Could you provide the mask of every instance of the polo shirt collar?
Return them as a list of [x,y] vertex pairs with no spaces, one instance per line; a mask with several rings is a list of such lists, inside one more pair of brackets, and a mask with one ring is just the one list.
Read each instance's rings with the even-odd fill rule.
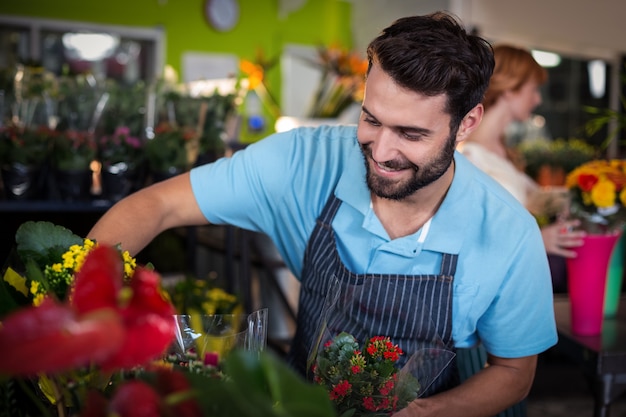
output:
[[[420,245],[422,250],[426,250],[445,253],[458,254],[463,242],[468,223],[475,213],[474,202],[469,191],[473,175],[470,163],[459,153],[455,151],[455,171],[452,183],[445,198],[433,218],[425,241]],[[343,173],[335,190],[335,195],[344,203],[348,204],[360,212],[365,218],[369,217],[371,197],[365,181],[366,170],[361,151],[358,145],[351,151],[357,154],[347,158],[350,162]],[[419,230],[414,236],[419,237]]]

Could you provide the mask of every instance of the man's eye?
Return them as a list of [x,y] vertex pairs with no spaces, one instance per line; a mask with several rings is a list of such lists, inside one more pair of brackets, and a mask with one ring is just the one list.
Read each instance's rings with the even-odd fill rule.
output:
[[367,118],[367,117],[363,120],[367,123],[373,126],[378,126],[381,124],[375,120],[371,118]]
[[404,138],[409,140],[416,141],[420,140],[422,137],[422,135],[418,133],[413,133],[402,131],[401,134]]

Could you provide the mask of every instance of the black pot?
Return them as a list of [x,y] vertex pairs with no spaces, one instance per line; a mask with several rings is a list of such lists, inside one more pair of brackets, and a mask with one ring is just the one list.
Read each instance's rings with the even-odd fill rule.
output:
[[142,173],[139,167],[122,162],[112,165],[102,165],[101,173],[102,191],[103,198],[114,201],[117,201],[121,199],[140,188],[142,180]]
[[33,166],[17,163],[7,164],[2,166],[1,171],[5,198],[11,200],[34,200],[42,197],[43,191],[43,179],[42,172],[43,170],[41,166]]
[[92,173],[91,169],[75,170],[61,170],[57,169],[55,172],[55,180],[60,199],[64,201],[85,201],[91,199]]

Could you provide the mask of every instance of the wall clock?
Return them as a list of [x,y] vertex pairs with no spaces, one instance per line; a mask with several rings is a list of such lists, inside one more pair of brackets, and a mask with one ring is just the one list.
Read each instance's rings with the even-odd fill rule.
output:
[[218,31],[223,32],[231,30],[238,22],[240,13],[238,0],[205,0],[204,5],[204,15],[211,27]]

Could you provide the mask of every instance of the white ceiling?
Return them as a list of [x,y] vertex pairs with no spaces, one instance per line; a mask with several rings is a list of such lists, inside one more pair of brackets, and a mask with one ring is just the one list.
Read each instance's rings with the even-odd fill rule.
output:
[[448,10],[459,16],[466,26],[478,28],[481,35],[493,42],[511,42],[525,47],[550,50],[570,55],[611,60],[626,53],[626,1],[621,0],[424,0],[351,0],[353,9],[353,23],[355,39],[355,47],[360,50],[364,50],[368,42],[395,19],[402,16],[428,13],[438,10]]

